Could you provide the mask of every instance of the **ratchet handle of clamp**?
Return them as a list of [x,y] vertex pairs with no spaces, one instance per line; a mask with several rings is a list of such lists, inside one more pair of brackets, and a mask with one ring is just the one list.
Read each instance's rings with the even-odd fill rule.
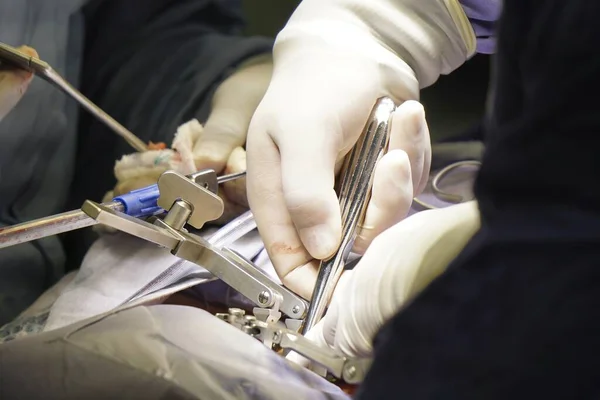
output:
[[341,243],[336,253],[329,258],[321,261],[318,272],[317,279],[306,318],[301,332],[305,334],[322,318],[344,268],[346,260],[352,248],[359,228],[363,221],[367,206],[370,199],[374,172],[378,161],[387,150],[389,141],[391,117],[396,107],[391,99],[384,97],[377,100],[372,110],[362,133],[357,142],[346,157],[340,175],[338,191],[342,220],[342,234]]

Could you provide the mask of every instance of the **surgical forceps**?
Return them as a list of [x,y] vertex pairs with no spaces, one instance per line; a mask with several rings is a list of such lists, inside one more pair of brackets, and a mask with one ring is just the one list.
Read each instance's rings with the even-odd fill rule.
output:
[[[395,107],[394,102],[388,98],[381,98],[376,103],[358,141],[345,160],[340,181],[339,194],[343,225],[341,244],[336,253],[328,259],[321,261],[315,286],[306,317],[302,326],[302,333],[306,334],[323,316],[339,279],[345,267],[345,263],[353,245],[358,230],[363,221],[365,213],[370,197],[376,163],[387,150],[390,132],[390,120]],[[479,161],[459,161],[445,167],[436,174],[432,181],[432,189],[435,196],[446,201],[458,203],[464,201],[463,197],[443,191],[440,187],[440,182],[451,172],[460,167],[468,165],[480,165]],[[416,199],[414,201],[428,208],[436,208]]]
[[346,156],[342,170],[339,189],[340,206],[342,215],[342,238],[340,246],[334,255],[320,263],[317,279],[306,318],[302,327],[302,333],[306,334],[323,316],[338,281],[342,273],[348,256],[352,248],[358,230],[363,221],[367,205],[370,199],[374,171],[378,161],[387,150],[389,140],[391,116],[395,108],[394,102],[388,98],[380,98],[375,104],[361,135],[350,153]]
[[33,73],[62,91],[75,100],[103,123],[107,125],[111,130],[124,139],[137,151],[142,152],[147,150],[148,146],[140,139],[87,98],[70,84],[47,63],[35,57],[26,54],[13,47],[0,42],[0,66],[6,66],[25,70]]

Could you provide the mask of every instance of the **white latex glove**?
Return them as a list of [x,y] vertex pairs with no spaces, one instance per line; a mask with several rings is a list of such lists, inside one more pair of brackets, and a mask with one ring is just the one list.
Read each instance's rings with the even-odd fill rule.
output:
[[[446,269],[450,262],[458,255],[480,226],[480,221],[477,203],[473,201],[441,209],[420,212],[395,225],[376,238],[354,270],[344,274],[337,287],[330,307],[324,318],[307,334],[308,338],[323,346],[330,346],[345,356],[369,356],[372,351],[372,342],[376,334],[383,324],[409,302]],[[288,357],[294,361],[306,365],[306,360],[295,354]]]
[[[13,109],[23,96],[33,78],[33,74],[23,70],[0,70],[0,121]],[[38,57],[37,52],[31,48],[26,46],[22,46],[17,49],[31,56]]]
[[204,126],[204,132],[200,139],[196,142],[193,150],[195,163],[198,170],[208,168],[214,169],[218,173],[222,172],[231,154],[236,147],[244,146],[250,121],[268,86],[272,73],[272,56],[268,54],[255,57],[245,62],[228,78],[218,87],[213,97],[211,112]]
[[[463,63],[475,51],[475,36],[458,0],[304,0],[277,38],[274,50],[274,68],[271,83],[251,122],[248,138],[248,199],[270,257],[278,274],[286,286],[306,298],[311,296],[318,264],[313,259],[327,258],[338,248],[341,234],[341,216],[334,185],[336,167],[355,143],[377,98],[388,95],[398,103],[418,98],[419,88],[432,84],[441,73],[448,73]],[[370,229],[361,231],[356,250],[364,250],[376,234],[403,218],[406,198],[418,194],[426,182],[429,168],[429,143],[425,144],[426,131],[423,113],[414,102],[395,114],[392,126],[392,149],[397,150],[393,168],[386,173],[380,172],[386,162],[381,161],[374,179],[388,182],[388,190],[373,196],[368,212],[372,218],[365,223]]]

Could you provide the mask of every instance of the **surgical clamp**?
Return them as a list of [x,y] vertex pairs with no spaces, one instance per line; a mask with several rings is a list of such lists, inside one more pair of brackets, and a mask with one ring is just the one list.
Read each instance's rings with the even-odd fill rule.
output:
[[[239,254],[227,248],[217,246],[209,241],[188,232],[184,227],[188,224],[199,230],[206,221],[217,218],[222,202],[203,186],[184,176],[172,171],[167,171],[159,178],[158,187],[160,194],[158,205],[168,210],[164,219],[152,218],[144,221],[88,200],[82,206],[83,211],[98,222],[166,248],[175,256],[201,266],[255,304],[254,315],[246,319],[254,321],[251,330],[257,332],[257,337],[270,349],[275,345],[298,352],[324,367],[329,372],[336,376],[355,382],[361,379],[369,364],[369,359],[347,360],[336,355],[329,349],[323,349],[315,345],[298,333],[308,308],[307,302],[286,288],[273,281],[269,276]],[[282,320],[284,314],[287,318]]]
[[370,198],[374,172],[377,162],[387,150],[389,140],[391,117],[396,105],[390,98],[381,98],[376,103],[357,143],[346,157],[342,171],[339,190],[340,205],[342,217],[342,234],[341,245],[334,255],[320,263],[317,279],[306,318],[302,327],[302,333],[306,334],[323,316],[332,294],[343,271],[345,263],[354,243],[359,228],[363,221],[366,208]]
[[126,128],[115,120],[70,84],[47,63],[38,58],[26,54],[13,47],[0,42],[0,65],[5,65],[28,71],[33,73],[62,91],[75,100],[81,105],[118,135],[124,139],[137,151],[141,152],[145,151],[149,148],[145,143]]
[[100,223],[143,239],[170,250],[173,255],[203,267],[258,306],[254,313],[265,321],[278,322],[282,313],[290,317],[290,328],[299,329],[300,325],[296,321],[304,316],[308,307],[305,301],[296,294],[274,282],[267,274],[258,269],[249,261],[234,251],[227,248],[220,248],[201,237],[190,233],[184,228],[187,223],[197,229],[201,229],[205,222],[216,219],[223,213],[223,201],[203,186],[174,171],[166,171],[158,180],[159,197],[156,204],[168,211],[164,219],[152,218],[147,222],[88,200],[81,208],[89,216]]
[[[218,247],[201,237],[188,232],[185,228],[186,223],[199,230],[207,221],[217,219],[223,212],[223,201],[209,190],[207,186],[173,171],[168,171],[162,174],[156,186],[158,193],[155,206],[168,211],[162,220],[154,216],[146,221],[136,218],[136,214],[118,208],[87,201],[82,205],[82,211],[97,222],[148,241],[167,249],[175,256],[201,266],[255,304],[252,331],[257,331],[260,339],[271,349],[274,344],[286,349],[295,351],[321,365],[330,372],[351,382],[358,382],[368,368],[369,359],[348,360],[337,356],[332,350],[319,348],[297,332],[302,328],[306,331],[320,319],[341,274],[366,210],[370,196],[375,166],[387,148],[389,140],[389,124],[395,105],[389,98],[382,98],[377,101],[358,141],[345,160],[338,190],[343,223],[342,243],[335,255],[321,264],[312,305],[273,280],[250,261],[230,249]],[[139,208],[133,200],[134,208],[145,209],[145,201]],[[288,317],[282,321],[282,315]]]
[[[35,240],[95,225],[97,222],[79,209],[11,226],[0,228],[0,249]],[[150,216],[163,211],[156,203],[160,193],[156,184],[115,197],[112,202],[104,203],[103,206],[113,210],[123,212],[132,217],[141,217]],[[187,176],[192,180],[216,194],[218,193],[218,185],[244,176],[245,172],[231,174],[217,177],[213,170],[204,170]]]

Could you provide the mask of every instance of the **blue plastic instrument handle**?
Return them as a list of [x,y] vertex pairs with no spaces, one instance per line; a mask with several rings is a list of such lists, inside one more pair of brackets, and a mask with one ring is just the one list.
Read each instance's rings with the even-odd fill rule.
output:
[[164,210],[156,204],[160,194],[158,186],[159,185],[155,184],[139,189],[135,190],[125,194],[115,197],[112,201],[120,202],[124,207],[124,213],[133,217],[140,217],[153,215]]

